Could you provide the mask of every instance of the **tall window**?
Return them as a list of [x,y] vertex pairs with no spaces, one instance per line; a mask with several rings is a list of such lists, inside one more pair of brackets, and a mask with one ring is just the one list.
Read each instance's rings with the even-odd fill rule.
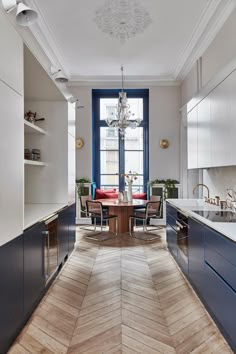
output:
[[131,112],[134,113],[136,118],[141,118],[141,124],[136,129],[127,128],[124,141],[119,135],[118,128],[109,128],[106,123],[105,119],[113,113],[115,113],[119,90],[92,90],[93,108],[93,179],[96,183],[97,187],[106,189],[111,188],[116,188],[120,190],[125,190],[125,182],[121,174],[131,171],[138,173],[138,178],[133,185],[133,190],[139,192],[146,191],[149,170],[148,161],[148,106],[149,90],[126,90]]

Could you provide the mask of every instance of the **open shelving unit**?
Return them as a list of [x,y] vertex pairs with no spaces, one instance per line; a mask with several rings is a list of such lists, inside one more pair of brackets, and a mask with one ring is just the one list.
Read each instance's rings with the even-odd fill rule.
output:
[[[24,131],[25,135],[32,134],[42,135],[46,135],[47,134],[46,130],[45,130],[38,126],[24,119]],[[24,159],[24,165],[39,166],[46,166],[46,163],[39,161]]]

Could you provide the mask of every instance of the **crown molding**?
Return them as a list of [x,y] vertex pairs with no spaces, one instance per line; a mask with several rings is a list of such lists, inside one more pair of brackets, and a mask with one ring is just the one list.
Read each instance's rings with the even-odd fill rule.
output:
[[[121,76],[81,76],[77,77],[72,77],[67,85],[71,87],[82,86],[90,86],[97,87],[106,86],[113,87],[113,86],[117,88],[117,86],[121,85]],[[142,87],[147,86],[145,87],[156,86],[178,86],[182,83],[178,80],[174,79],[171,77],[147,76],[125,76],[125,87],[128,88],[127,86],[137,86],[141,85]]]
[[38,18],[35,24],[30,26],[30,30],[35,38],[36,39],[50,61],[51,65],[56,68],[62,70],[64,74],[69,78],[70,74],[67,69],[65,63],[62,52],[61,52],[56,44],[56,41],[38,5],[37,0],[25,0],[26,4],[38,13]]
[[228,18],[235,8],[236,4],[236,0],[211,0],[197,27],[196,27],[189,43],[185,48],[181,57],[174,71],[174,77],[179,80],[183,80],[199,57],[201,57],[204,52],[208,47],[222,27]]

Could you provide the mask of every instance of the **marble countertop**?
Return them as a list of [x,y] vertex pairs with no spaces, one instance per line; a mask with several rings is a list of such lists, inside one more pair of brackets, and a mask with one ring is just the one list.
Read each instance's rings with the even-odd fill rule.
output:
[[213,222],[201,216],[193,211],[193,210],[216,211],[221,211],[220,207],[206,203],[203,200],[199,199],[167,199],[167,202],[182,211],[189,216],[207,225],[213,229],[219,232],[228,238],[236,242],[236,223],[226,222]]
[[51,215],[59,211],[68,205],[69,204],[45,204],[41,203],[43,204],[25,204],[24,209],[24,230],[37,223],[42,221],[46,218],[47,218]]

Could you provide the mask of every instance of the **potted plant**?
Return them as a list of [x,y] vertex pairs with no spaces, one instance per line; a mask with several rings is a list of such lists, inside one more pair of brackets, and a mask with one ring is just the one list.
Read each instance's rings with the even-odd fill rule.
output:
[[76,179],[77,192],[79,197],[84,195],[88,195],[88,187],[84,185],[87,183],[91,183],[91,180],[89,178],[83,177],[84,178]]
[[156,179],[154,180],[150,180],[148,183],[148,185],[149,187],[154,185],[155,184],[163,184],[164,186],[164,198],[172,198],[173,196],[173,192],[175,191],[176,185],[176,184],[180,183],[176,180],[172,179]]

